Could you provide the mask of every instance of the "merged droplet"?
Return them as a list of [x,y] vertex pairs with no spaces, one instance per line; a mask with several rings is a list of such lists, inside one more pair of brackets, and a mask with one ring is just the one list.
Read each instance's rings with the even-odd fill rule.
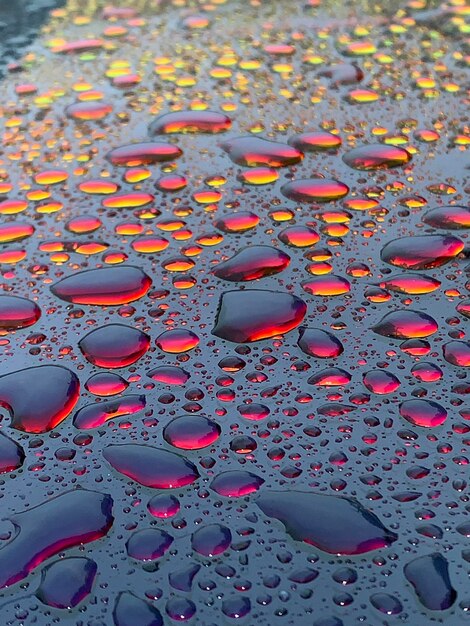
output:
[[464,249],[464,243],[459,239],[450,235],[425,235],[421,236],[411,236],[393,240],[384,245],[381,251],[381,259],[385,262],[398,267],[417,270],[430,269],[444,265],[456,257]]
[[234,470],[232,471],[226,471],[219,474],[212,480],[210,487],[217,493],[222,496],[229,497],[243,497],[259,490],[265,479],[250,472],[242,470]]
[[267,140],[260,137],[251,136],[229,139],[220,145],[233,162],[242,166],[254,167],[258,166],[283,167],[294,165],[303,159],[303,153],[293,147],[283,143]]
[[290,182],[282,186],[281,191],[286,197],[297,202],[331,202],[342,198],[349,193],[349,189],[347,185],[337,180],[320,178],[313,178],[309,179],[301,179]]
[[157,489],[168,489],[179,488],[192,483],[199,477],[199,473],[195,465],[180,455],[158,448],[146,445],[134,444],[118,444],[105,447],[102,455],[114,469],[135,481],[145,486]]
[[170,161],[176,159],[182,155],[182,150],[174,144],[162,142],[143,142],[122,146],[110,151],[106,157],[113,165],[132,167]]
[[211,445],[219,438],[221,431],[220,425],[206,417],[199,415],[184,415],[173,419],[166,425],[163,431],[163,437],[169,444],[177,448],[188,450],[192,450],[204,448]]
[[435,319],[426,313],[407,309],[393,311],[387,314],[375,325],[371,328],[374,332],[380,335],[397,339],[403,339],[427,337],[438,331],[438,325]]
[[447,410],[438,403],[430,400],[418,399],[411,399],[401,403],[399,409],[400,415],[413,425],[428,428],[433,428],[441,425],[446,421],[447,415]]
[[452,585],[449,575],[447,558],[438,553],[433,553],[416,558],[404,566],[404,573],[407,579],[412,585],[420,602],[428,609],[434,611],[442,611],[451,607],[456,600],[457,594]]
[[43,604],[61,609],[70,609],[76,606],[86,598],[91,592],[97,571],[97,563],[91,559],[84,557],[69,557],[55,561],[43,569],[41,573],[41,582],[35,594]]
[[387,547],[397,540],[397,535],[382,524],[376,515],[362,506],[357,500],[348,497],[328,496],[310,492],[290,491],[268,491],[259,496],[256,503],[265,514],[282,522],[293,539],[305,542],[331,554],[344,555],[356,555]]
[[290,257],[286,253],[271,246],[266,246],[254,245],[240,250],[231,258],[218,264],[213,271],[214,275],[221,279],[234,282],[239,281],[249,281],[276,274],[282,272],[290,264]]
[[99,427],[111,420],[134,414],[144,409],[146,405],[146,396],[133,394],[101,402],[87,405],[78,410],[74,417],[73,423],[76,428],[81,429],[90,429]]
[[219,555],[228,549],[232,540],[232,535],[230,529],[223,525],[219,524],[210,524],[208,525],[204,525],[193,533],[191,540],[191,546],[195,551],[204,556],[211,557]]
[[223,132],[231,128],[231,119],[226,115],[221,113],[208,110],[189,110],[185,111],[177,111],[164,114],[156,118],[149,126],[149,135],[161,134],[182,133],[208,133],[213,134]]
[[13,585],[24,578],[45,560],[69,548],[94,541],[106,535],[113,523],[112,507],[113,502],[110,496],[92,491],[79,489],[66,492],[24,512],[18,513],[8,518],[17,528],[17,533],[13,539],[0,550],[0,588]]
[[80,349],[87,360],[98,367],[109,368],[122,368],[134,363],[138,360],[146,353],[150,346],[150,337],[145,333],[133,327],[120,324],[108,324],[92,331],[83,337],[79,342]]
[[116,305],[125,304],[139,299],[147,293],[152,282],[149,276],[138,267],[120,265],[112,267],[95,269],[79,272],[61,280],[51,287],[52,293],[61,299],[78,304],[101,305]]
[[368,170],[387,169],[405,165],[411,160],[411,154],[406,150],[397,146],[382,144],[365,145],[355,148],[343,155],[343,161],[350,167],[359,170]]
[[311,356],[324,359],[329,358],[336,358],[342,354],[344,350],[343,344],[336,336],[329,332],[322,329],[302,327],[299,331],[298,345],[303,352]]
[[49,431],[57,427],[71,412],[78,400],[80,384],[76,375],[65,367],[53,365],[43,365],[43,366],[28,368],[10,373],[0,377],[0,406],[8,410],[11,417],[10,427],[29,433],[41,433]]
[[0,295],[0,329],[9,331],[28,327],[36,323],[39,319],[41,315],[41,311],[38,305],[30,300],[21,297],[10,295]]
[[276,336],[287,332],[298,326],[304,319],[307,308],[305,302],[296,296],[287,293],[264,290],[243,290],[226,292],[221,295],[215,325],[211,333],[221,338],[237,343],[252,342]]

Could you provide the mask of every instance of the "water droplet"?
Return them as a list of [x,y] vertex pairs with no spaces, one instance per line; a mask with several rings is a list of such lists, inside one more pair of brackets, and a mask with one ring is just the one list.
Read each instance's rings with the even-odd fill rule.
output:
[[423,312],[404,309],[390,312],[383,317],[382,320],[371,328],[376,333],[383,336],[398,339],[418,338],[427,337],[438,331],[438,323],[429,315]]
[[210,487],[220,495],[227,497],[243,497],[257,491],[264,482],[264,479],[250,472],[242,470],[232,470],[223,472],[217,475],[212,481]]
[[80,489],[64,493],[37,506],[7,518],[17,527],[17,533],[13,539],[0,550],[0,588],[10,586],[24,578],[46,559],[68,548],[91,542],[105,536],[113,524],[112,507],[113,502],[110,496],[92,491]]
[[262,166],[277,167],[286,167],[300,162],[303,158],[303,153],[295,148],[283,143],[267,140],[260,137],[247,136],[231,139],[221,144],[222,148],[229,156],[232,161],[238,165],[252,167]]
[[214,275],[224,280],[236,282],[237,281],[249,281],[276,274],[282,272],[290,264],[290,257],[282,251],[270,246],[254,246],[243,248],[232,257],[226,261],[219,263],[213,271]]
[[51,287],[52,293],[61,299],[78,304],[101,305],[116,305],[125,304],[139,299],[146,294],[150,287],[151,283],[150,277],[137,267],[119,265],[119,266],[82,271],[61,280]]
[[172,545],[174,538],[162,529],[150,528],[134,532],[128,540],[126,544],[127,552],[130,557],[140,561],[151,561],[162,557]]
[[157,489],[166,489],[179,488],[192,483],[200,476],[196,467],[188,460],[177,454],[151,446],[138,444],[117,444],[107,446],[103,451],[103,456],[115,470],[145,486]]
[[134,363],[138,360],[146,353],[150,346],[150,337],[141,331],[133,327],[120,324],[109,324],[91,331],[79,341],[79,346],[86,359],[91,363],[99,367],[108,368],[122,368]]
[[200,554],[209,557],[217,556],[228,549],[232,540],[232,535],[229,528],[220,524],[210,524],[201,527],[194,532],[191,539],[191,544],[193,549]]
[[212,334],[223,339],[238,343],[252,342],[273,337],[289,331],[298,326],[302,321],[306,313],[307,307],[303,300],[295,296],[286,293],[263,290],[242,290],[223,293],[220,299],[215,325]]
[[422,399],[414,399],[402,402],[400,406],[400,415],[413,425],[427,428],[431,428],[439,426],[443,424],[447,417],[447,411],[441,405],[436,402]]
[[138,166],[171,161],[181,156],[182,152],[180,148],[173,144],[162,142],[149,142],[145,143],[139,143],[126,145],[113,150],[107,155],[107,159],[114,165],[119,166],[135,167]]
[[450,235],[424,235],[422,236],[416,236],[404,237],[390,241],[382,248],[381,255],[383,261],[392,265],[408,269],[419,270],[437,268],[447,263],[456,257],[464,248],[464,243],[459,239]]
[[149,133],[151,136],[157,134],[186,133],[208,133],[213,134],[223,132],[231,128],[231,120],[227,115],[213,111],[205,110],[194,111],[189,110],[187,111],[177,111],[163,114],[158,117],[150,124]]
[[110,420],[134,414],[144,409],[146,405],[146,397],[143,395],[129,395],[101,402],[87,405],[78,410],[74,417],[73,423],[76,429],[88,429],[97,428]]
[[118,594],[113,611],[114,626],[145,626],[163,626],[163,620],[159,611],[148,602],[139,598],[130,592],[126,591]]
[[343,155],[343,161],[350,167],[359,170],[372,170],[393,168],[407,164],[411,159],[411,154],[404,149],[396,146],[381,144],[371,144],[357,147]]
[[[41,433],[49,431],[57,427],[69,414],[73,409],[79,398],[79,380],[73,372],[64,367],[52,365],[45,365],[37,367],[28,368],[10,373],[0,377],[0,406],[7,409],[11,416],[11,427],[29,433]],[[27,395],[25,389],[29,390]]]
[[301,327],[299,334],[298,345],[304,353],[317,358],[336,358],[342,354],[344,350],[343,344],[336,336],[329,332],[322,329]]
[[288,198],[297,202],[331,202],[342,198],[348,194],[349,190],[348,186],[341,182],[336,180],[320,178],[313,178],[309,179],[304,179],[296,180],[286,184],[281,188],[281,192]]
[[166,425],[163,431],[163,437],[169,444],[177,448],[188,450],[192,450],[204,448],[213,444],[219,438],[221,431],[220,426],[215,422],[201,415],[185,415],[173,419]]
[[35,595],[46,605],[61,609],[69,609],[75,607],[87,597],[91,592],[97,571],[97,566],[96,562],[88,558],[82,557],[69,557],[54,562],[44,568],[41,573],[41,582]]
[[420,602],[428,609],[434,611],[439,611],[448,609],[454,604],[457,595],[452,586],[449,576],[447,559],[439,553],[435,553],[419,557],[406,564],[404,568],[404,572],[407,579],[413,586]]
[[280,492],[269,491],[261,495],[256,502],[265,515],[275,518],[282,522],[293,539],[305,542],[331,554],[344,555],[362,554],[389,546],[397,539],[397,535],[383,526],[379,519],[356,500],[351,498],[323,495],[300,491]]
[[37,304],[25,298],[9,295],[2,295],[0,298],[0,329],[7,330],[14,330],[28,327],[36,323],[39,319],[41,315],[41,311]]

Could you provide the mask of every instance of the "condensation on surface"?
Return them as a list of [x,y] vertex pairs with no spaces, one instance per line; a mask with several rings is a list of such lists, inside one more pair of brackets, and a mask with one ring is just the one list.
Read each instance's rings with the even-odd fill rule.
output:
[[468,9],[461,0],[429,5],[421,0],[397,3],[230,0],[122,0],[111,6],[101,0],[70,0],[24,23],[36,5],[1,7],[5,75],[0,83],[2,140],[0,159],[0,488],[3,520],[0,524],[0,623],[13,626],[151,626],[176,623],[311,626],[466,625],[470,613],[468,491],[470,392],[468,208]]

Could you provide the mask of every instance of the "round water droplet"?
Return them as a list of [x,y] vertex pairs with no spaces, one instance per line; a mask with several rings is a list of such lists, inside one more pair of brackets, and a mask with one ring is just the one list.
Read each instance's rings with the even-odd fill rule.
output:
[[220,426],[215,422],[207,418],[200,415],[185,415],[173,419],[166,425],[163,431],[163,437],[169,444],[177,448],[188,450],[194,450],[204,448],[213,444],[219,438],[221,431]]

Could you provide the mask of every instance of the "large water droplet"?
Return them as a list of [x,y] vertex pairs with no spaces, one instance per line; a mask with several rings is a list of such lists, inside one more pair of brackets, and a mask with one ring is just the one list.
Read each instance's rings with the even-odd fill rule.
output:
[[192,450],[204,448],[213,444],[219,438],[221,431],[220,426],[215,422],[201,415],[184,415],[173,419],[166,425],[163,431],[163,437],[169,444],[177,448],[188,450]]
[[231,139],[224,142],[221,146],[228,154],[231,160],[238,165],[253,167],[259,166],[282,167],[293,165],[300,162],[304,154],[295,148],[283,143],[267,140],[260,137],[247,136]]
[[337,200],[346,196],[349,192],[349,187],[340,181],[321,178],[313,178],[311,179],[302,179],[293,181],[286,184],[281,188],[281,192],[288,198],[297,202],[329,202]]
[[342,354],[344,350],[342,343],[336,336],[329,332],[322,329],[301,327],[299,334],[298,345],[304,353],[317,358],[336,358]]
[[376,333],[383,336],[398,339],[418,338],[427,337],[438,331],[438,323],[427,313],[404,309],[391,312],[385,315],[377,324],[371,328]]
[[451,583],[448,570],[448,562],[446,558],[438,553],[428,554],[417,558],[405,565],[404,570],[405,576],[414,588],[420,602],[428,609],[434,611],[439,611],[448,609],[453,605],[456,599],[457,595]]
[[413,399],[402,402],[400,406],[400,415],[414,425],[429,428],[440,426],[444,423],[447,417],[447,411],[439,404],[433,401],[421,399]]
[[220,299],[215,325],[211,333],[232,342],[241,343],[258,341],[279,335],[289,331],[298,326],[305,317],[307,307],[304,301],[297,297],[287,293],[264,290],[243,290],[224,292]]
[[239,281],[249,281],[276,274],[282,272],[290,264],[290,257],[282,251],[270,246],[255,246],[243,248],[237,252],[234,256],[227,260],[218,264],[213,271],[214,275],[221,279],[234,282]]
[[135,362],[139,359],[146,353],[150,346],[150,337],[145,333],[133,327],[120,324],[110,324],[93,330],[82,338],[78,344],[82,352],[88,361],[99,367],[108,368],[119,368],[127,366]]
[[244,497],[258,490],[265,481],[260,477],[250,472],[242,470],[234,470],[232,471],[226,471],[219,474],[212,480],[210,487],[220,495],[227,497]]
[[442,206],[428,211],[422,216],[422,221],[435,228],[457,230],[470,228],[470,207],[455,205],[450,206]]
[[199,473],[195,465],[180,455],[158,448],[146,445],[136,444],[124,444],[120,445],[110,445],[103,449],[103,455],[113,468],[128,477],[145,486],[157,489],[166,489],[179,488],[192,483],[199,477]]
[[411,160],[411,154],[404,149],[397,146],[382,144],[371,144],[357,147],[343,155],[343,161],[349,166],[355,169],[362,170],[372,170],[393,168],[399,166],[403,166]]
[[80,384],[76,375],[66,368],[54,365],[45,365],[25,369],[10,373],[0,377],[0,405],[8,410],[11,416],[11,427],[29,433],[39,433],[46,432],[55,428],[68,416],[78,401]]
[[61,280],[51,287],[52,293],[61,299],[78,304],[101,305],[121,305],[137,300],[147,293],[152,282],[149,276],[137,267],[120,265],[113,267],[88,270],[72,275]]
[[80,489],[64,493],[37,506],[7,518],[17,527],[17,533],[13,539],[0,550],[0,588],[12,585],[25,577],[46,559],[68,548],[97,540],[107,534],[113,523],[112,508],[113,502],[111,497],[97,492]]
[[75,607],[87,597],[91,592],[97,571],[97,563],[91,559],[84,557],[69,557],[54,562],[44,568],[41,574],[41,582],[35,595],[46,605],[61,609],[69,609]]
[[37,304],[25,298],[9,295],[2,295],[0,298],[0,329],[7,330],[12,330],[29,327],[37,322],[41,315],[41,311]]
[[276,518],[284,524],[288,533],[296,540],[305,542],[331,554],[346,555],[362,554],[391,545],[397,538],[396,534],[386,528],[374,514],[365,508],[356,500],[351,498],[323,495],[307,492],[292,491],[288,492],[272,491],[262,494],[255,502],[267,516]]
[[99,427],[110,420],[134,414],[144,409],[146,405],[146,399],[145,395],[128,395],[119,398],[108,400],[103,402],[90,404],[83,407],[75,414],[73,422],[74,426],[79,429],[90,429]]
[[208,557],[212,557],[222,553],[229,548],[232,539],[232,535],[230,529],[220,524],[210,524],[201,527],[193,533],[191,540],[192,548],[198,553]]
[[118,594],[113,611],[114,626],[163,626],[163,620],[159,611],[148,602],[139,598],[130,592],[126,591]]
[[177,111],[163,114],[152,121],[149,127],[149,134],[194,133],[208,133],[213,134],[223,132],[231,128],[231,120],[227,115],[217,112],[206,110],[199,110],[197,111],[189,110],[187,111]]
[[151,528],[138,531],[132,534],[126,544],[127,552],[130,557],[140,561],[151,561],[162,557],[172,545],[174,538],[163,530],[155,528]]
[[149,142],[145,143],[139,143],[126,145],[112,150],[106,157],[113,165],[134,167],[136,166],[171,161],[181,156],[182,152],[180,148],[174,144],[162,142]]
[[416,236],[404,237],[390,241],[382,248],[381,257],[383,261],[392,265],[408,269],[418,270],[429,269],[442,266],[456,257],[464,249],[464,243],[459,239],[450,235],[424,235],[422,236]]

